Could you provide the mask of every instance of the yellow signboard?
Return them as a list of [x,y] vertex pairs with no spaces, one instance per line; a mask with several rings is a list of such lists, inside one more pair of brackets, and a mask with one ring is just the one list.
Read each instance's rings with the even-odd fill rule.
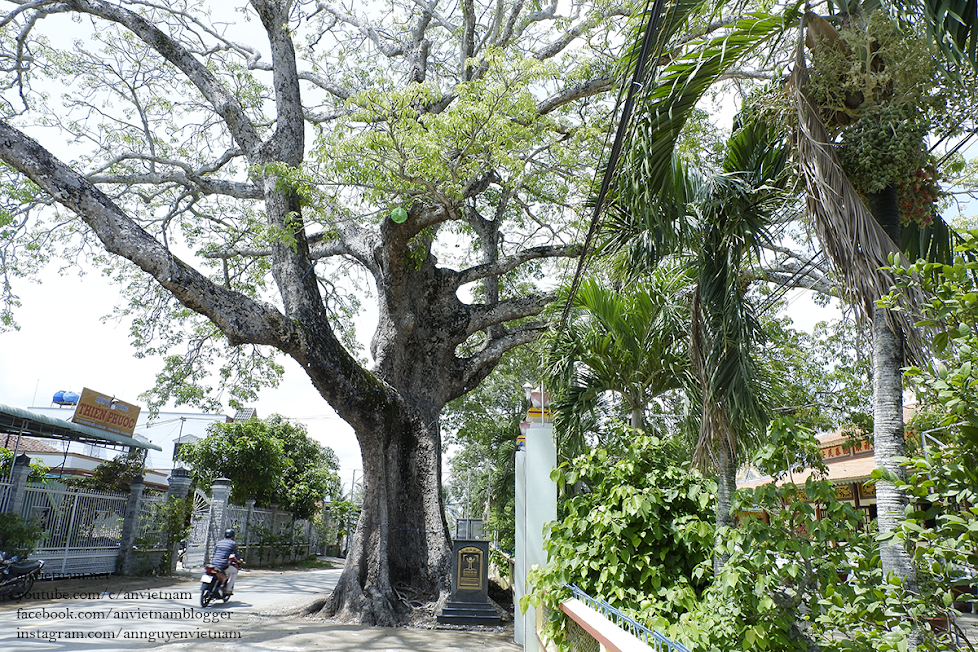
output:
[[110,396],[106,395],[84,388],[82,392],[72,419],[74,423],[92,427],[120,435],[132,437],[141,410],[138,406],[119,401]]

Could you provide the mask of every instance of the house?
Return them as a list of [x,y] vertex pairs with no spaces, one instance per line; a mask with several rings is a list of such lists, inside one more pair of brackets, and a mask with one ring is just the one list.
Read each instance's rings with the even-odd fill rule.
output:
[[[874,455],[874,447],[867,439],[860,437],[852,437],[839,430],[831,433],[825,433],[817,436],[823,460],[828,471],[826,478],[835,486],[836,498],[865,513],[868,520],[876,519],[876,486],[870,482],[872,472],[877,468]],[[754,488],[774,481],[770,476],[762,476],[748,469],[738,480],[737,488]],[[798,485],[804,484],[811,475],[811,470],[807,469],[801,472],[789,474],[786,480]]]
[[[182,463],[174,460],[177,451],[181,445],[206,437],[208,427],[213,424],[230,422],[232,418],[226,415],[171,411],[159,412],[151,422],[148,410],[141,410],[133,432],[133,438],[142,442],[149,442],[160,447],[163,451],[146,450],[144,481],[149,486],[165,489],[171,469],[182,467]],[[118,453],[93,444],[83,444],[75,442],[51,442],[57,449],[56,453],[47,452],[38,456],[46,465],[67,475],[88,475],[95,466],[105,460],[114,458]],[[64,400],[53,401],[50,405],[29,407],[30,412],[70,422],[78,405]],[[68,393],[60,392],[54,396],[63,395]]]

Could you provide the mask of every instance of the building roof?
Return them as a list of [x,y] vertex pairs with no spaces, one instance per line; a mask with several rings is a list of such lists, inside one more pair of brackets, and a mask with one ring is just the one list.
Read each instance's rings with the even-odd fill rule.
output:
[[91,427],[77,424],[18,408],[0,404],[0,433],[7,433],[15,435],[19,433],[41,438],[75,441],[104,446],[122,448],[132,447],[162,451],[160,447],[148,441],[107,432]]
[[[871,476],[872,471],[877,468],[874,455],[864,455],[855,457],[825,462],[829,474],[824,478],[835,484],[846,482],[868,480]],[[773,482],[769,475],[764,477],[744,482],[738,482],[738,488],[754,488]],[[805,469],[804,471],[792,474],[784,479],[797,485],[804,484],[811,475],[811,470]]]
[[31,437],[7,433],[0,433],[0,448],[5,448],[11,450],[17,449],[18,452],[31,453],[54,454],[62,454],[61,450],[39,439]]
[[[876,464],[873,445],[863,438],[850,438],[841,432],[837,431],[817,436],[823,460],[828,472],[826,479],[836,484],[870,479],[872,471],[876,469]],[[738,482],[738,488],[755,488],[772,482],[771,476],[755,477],[750,480]],[[782,480],[802,485],[812,474],[810,468],[793,474]]]
[[257,419],[257,409],[252,407],[247,408],[243,408],[238,410],[233,418],[234,421],[245,421],[253,419]]

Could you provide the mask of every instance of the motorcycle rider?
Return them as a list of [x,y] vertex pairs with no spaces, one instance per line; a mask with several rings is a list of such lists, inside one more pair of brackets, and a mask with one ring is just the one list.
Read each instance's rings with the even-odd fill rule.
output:
[[238,569],[235,565],[230,563],[231,557],[237,557],[237,545],[234,540],[235,534],[235,530],[230,528],[225,531],[225,538],[218,542],[215,546],[212,563],[216,567],[227,575],[225,586],[225,594],[229,596],[233,594],[233,589]]

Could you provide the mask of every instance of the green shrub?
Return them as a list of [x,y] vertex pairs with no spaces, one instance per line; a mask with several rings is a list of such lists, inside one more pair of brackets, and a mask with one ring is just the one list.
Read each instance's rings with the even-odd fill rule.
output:
[[604,599],[626,613],[641,615],[642,619],[675,622],[681,614],[695,607],[710,579],[708,568],[713,546],[713,508],[716,484],[685,466],[672,462],[683,455],[677,444],[649,436],[629,434],[632,443],[619,459],[600,447],[575,460],[571,468],[557,470],[558,480],[568,486],[581,482],[585,490],[564,502],[564,517],[551,526],[546,546],[552,562],[532,576],[535,592],[523,599],[548,605],[554,620],[547,632],[559,641],[562,617],[556,603],[568,595],[564,585],[574,584],[592,596]]
[[0,549],[10,555],[17,555],[23,560],[33,551],[43,535],[43,530],[37,522],[25,519],[18,515],[11,515],[7,514],[0,518]]

